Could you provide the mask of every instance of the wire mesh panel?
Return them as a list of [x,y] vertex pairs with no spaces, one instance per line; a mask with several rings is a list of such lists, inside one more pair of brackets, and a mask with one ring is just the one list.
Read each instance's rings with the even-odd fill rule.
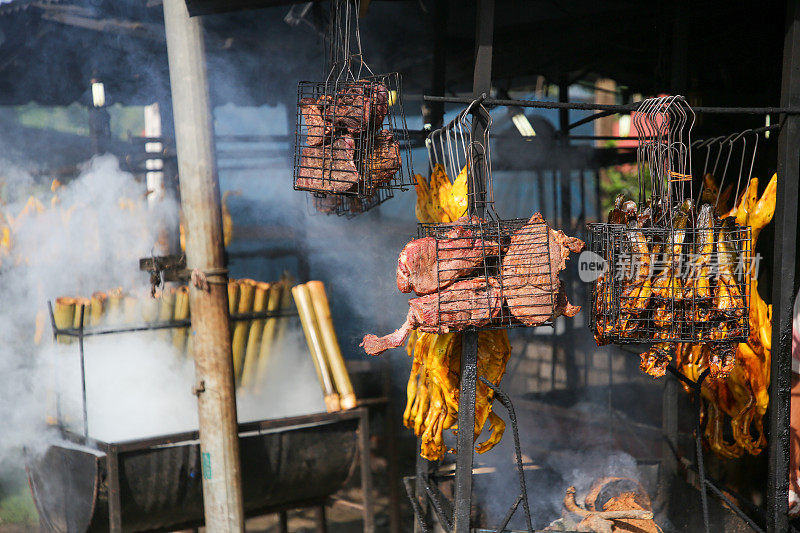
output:
[[335,79],[323,82],[300,82],[298,89],[297,124],[294,155],[294,188],[319,194],[350,196],[360,198],[372,197],[380,189],[402,189],[410,185],[411,160],[406,123],[399,96],[401,81],[398,73],[371,76],[356,80],[349,78]]
[[727,221],[711,222],[706,226],[687,228],[642,228],[613,224],[589,224],[590,249],[603,259],[603,269],[593,288],[590,326],[598,343],[686,342],[729,343],[746,340],[749,333],[749,282],[752,269],[749,226],[736,226]]
[[[442,333],[467,329],[502,328],[551,324],[554,317],[561,313],[557,308],[561,286],[558,278],[559,266],[551,264],[551,254],[558,252],[559,243],[551,240],[550,230],[542,218],[484,221],[473,217],[470,223],[438,224],[419,224],[419,237],[400,259],[409,267],[415,291],[429,294],[416,299],[424,318],[425,329]],[[426,262],[434,264],[432,269],[420,268]],[[420,272],[425,272],[429,279],[420,279]]]

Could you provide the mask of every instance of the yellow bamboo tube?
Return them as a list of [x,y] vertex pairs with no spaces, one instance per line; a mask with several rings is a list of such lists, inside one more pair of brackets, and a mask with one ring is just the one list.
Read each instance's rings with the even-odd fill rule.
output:
[[305,285],[299,285],[292,288],[292,293],[300,316],[303,329],[315,366],[324,397],[327,412],[339,411],[341,409],[339,397],[334,388],[333,382],[323,354],[323,345],[315,317],[308,289]]
[[[261,343],[261,338],[266,320],[264,319],[253,320],[248,333],[247,344],[244,360],[241,383],[241,388],[251,388],[255,380]],[[255,287],[255,291],[252,308],[252,312],[264,312],[267,308],[272,283],[258,282]]]
[[336,389],[340,396],[342,409],[354,409],[357,403],[352,383],[343,358],[333,324],[329,304],[324,286],[321,281],[310,281],[305,285],[308,289],[321,335],[325,354],[334,382]]
[[106,302],[106,313],[107,317],[106,319],[107,323],[115,325],[120,323],[123,318],[122,302],[124,295],[123,289],[118,287],[109,291],[108,294],[108,298]]
[[[292,301],[292,297],[291,288],[294,286],[295,280],[288,272],[284,272],[281,279],[281,294],[278,309],[282,311],[286,311],[290,308]],[[276,320],[276,328],[273,343],[274,346],[280,346],[290,321],[290,317],[282,317]]]
[[[186,320],[189,316],[189,290],[188,286],[181,286],[176,289],[175,298],[174,314],[173,316],[174,320]],[[181,327],[172,330],[172,338],[173,344],[177,351],[182,354],[186,347],[186,341],[188,334],[189,327]]]
[[239,281],[231,279],[228,283],[228,294],[229,314],[232,315],[236,313],[238,307],[238,303],[240,291]]
[[[163,323],[171,321],[174,315],[176,296],[176,290],[174,287],[164,288],[161,295],[161,299],[158,317],[158,322]],[[167,329],[160,332],[159,338],[165,342],[169,342],[171,338],[171,332]]]
[[141,301],[141,312],[143,321],[149,324],[157,321],[159,316],[160,308],[160,299],[155,297],[148,296]]
[[43,309],[36,313],[35,321],[34,344],[39,345],[40,344],[44,334],[46,321],[46,313]]
[[[253,386],[256,391],[259,391],[267,374],[271,359],[274,352],[276,327],[281,318],[271,317],[265,320],[258,356],[258,360]],[[272,285],[270,290],[266,309],[270,312],[274,312],[279,311],[283,297],[291,298],[290,288],[282,281]]]
[[[74,324],[75,308],[76,299],[71,297],[60,297],[56,299],[54,309],[54,319],[57,329],[68,329],[72,328]],[[57,338],[57,342],[62,343],[67,343],[73,341],[70,337],[63,335],[59,335]]]
[[123,299],[123,323],[129,325],[138,324],[142,321],[141,305],[138,298],[127,294]]
[[83,324],[84,326],[88,325],[89,321],[91,300],[87,298],[79,297],[75,299],[75,312],[74,314],[73,327],[78,330],[81,326],[82,306],[83,308]]
[[107,294],[101,291],[97,291],[92,294],[91,301],[91,307],[89,317],[89,324],[93,327],[98,327],[101,323],[106,310]]
[[[238,320],[232,324],[233,333],[232,342],[232,349],[234,368],[234,373],[237,384],[241,380],[248,333],[251,320]],[[237,307],[237,313],[239,314],[251,312],[254,299],[256,281],[248,279],[239,280],[239,299]]]

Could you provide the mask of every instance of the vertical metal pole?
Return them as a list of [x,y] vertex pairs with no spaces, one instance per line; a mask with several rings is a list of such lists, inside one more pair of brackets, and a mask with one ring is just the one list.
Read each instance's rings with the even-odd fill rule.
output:
[[477,355],[478,333],[474,331],[467,331],[462,334],[461,374],[459,396],[458,429],[457,438],[457,455],[455,475],[454,514],[454,533],[469,533],[472,496],[473,440],[474,431],[475,405],[477,373]]
[[122,533],[121,499],[120,490],[119,463],[119,458],[116,448],[110,446],[106,451],[107,481],[108,500],[109,510],[109,529],[110,533]]
[[79,348],[81,372],[81,376],[83,419],[84,437],[88,438],[88,417],[87,394],[86,388],[85,365],[84,338],[84,323],[85,305],[81,304],[80,312],[79,335]]
[[366,533],[375,533],[375,527],[374,518],[372,477],[370,459],[370,445],[369,414],[367,408],[363,407],[359,409],[360,411],[359,430],[359,447],[360,457],[361,483],[363,495],[363,531]]
[[278,512],[279,520],[278,529],[279,533],[288,533],[288,518],[286,510],[282,510]]
[[[767,503],[767,529],[771,532],[788,531],[789,445],[792,327],[792,311],[795,292],[795,275],[797,244],[798,183],[800,172],[800,116],[790,115],[785,117],[778,141],[777,182],[772,292],[773,320],[769,423],[769,461]],[[799,0],[789,0],[787,4],[782,77],[781,107],[800,107],[800,4]]]
[[[446,81],[446,60],[447,32],[448,0],[435,0],[433,16],[432,20],[433,24],[431,29],[433,33],[433,65],[431,94],[439,96],[444,96]],[[430,116],[432,130],[438,129],[443,125],[444,109],[444,102],[433,102],[428,104],[430,105]]]
[[[678,404],[679,384],[677,378],[669,374],[665,379],[662,397],[662,426],[661,463],[659,489],[662,493],[658,497],[668,498],[678,472],[678,462],[674,452],[678,450]],[[678,0],[672,4],[674,14],[673,23],[671,70],[671,93],[676,94],[685,94],[688,88],[688,21],[685,15],[686,0]]]
[[679,386],[677,379],[668,374],[664,382],[664,389],[662,395],[662,432],[663,440],[661,444],[661,461],[659,489],[666,498],[670,492],[670,488],[678,471],[678,463],[674,453],[678,448],[678,410],[677,410]]
[[[473,438],[473,430],[475,423],[475,402],[477,374],[478,331],[465,331],[462,338],[461,375],[459,398],[457,446],[457,459],[455,475],[454,514],[454,533],[469,533],[472,496]],[[477,5],[476,20],[476,48],[473,92],[475,97],[490,93],[494,18],[494,0],[479,0]],[[472,203],[469,211],[480,217],[484,217],[486,185],[486,178],[480,165],[473,164],[474,178],[467,186],[475,188],[469,191],[468,197]],[[473,121],[473,139],[483,138],[486,126],[476,114]]]
[[237,420],[227,296],[227,274],[224,261],[219,184],[216,172],[213,126],[207,79],[202,24],[200,18],[189,18],[185,0],[164,0],[163,4],[174,115],[182,209],[185,221],[187,268],[203,272],[210,288],[206,290],[191,286],[190,299],[193,346],[197,383],[199,430],[202,463],[205,524],[208,532],[243,532],[244,527]]
[[[560,177],[561,204],[560,208],[561,214],[559,218],[562,229],[570,234],[574,234],[572,215],[572,196],[571,192],[572,178],[572,169],[568,155],[570,144],[568,136],[569,114],[569,109],[559,109],[559,130],[565,133],[561,136],[561,158],[559,171]],[[558,337],[554,337],[554,341],[558,339],[554,348],[562,355],[561,359],[564,364],[567,389],[574,389],[579,387],[579,374],[573,338],[573,325],[571,320],[565,320],[561,322],[562,331]],[[559,83],[559,102],[567,103],[569,99],[569,82],[566,74],[562,74]],[[571,274],[574,263],[570,263],[565,274],[565,280],[561,282],[566,286],[567,294],[572,297],[575,277]],[[588,373],[588,368],[584,370]],[[554,332],[556,331],[554,323]]]
[[[427,520],[428,514],[428,499],[425,488],[425,483],[429,473],[429,462],[420,455],[421,451],[421,439],[417,437],[416,442],[415,485],[414,496],[419,504],[421,513],[422,520]],[[422,529],[418,520],[414,520],[414,533],[421,533]]]
[[[386,442],[386,453],[388,462],[389,500],[389,533],[400,533],[401,529],[400,504],[400,494],[399,492],[401,481],[398,470],[398,457],[394,423],[397,419],[394,415],[394,410],[390,401],[387,401],[384,408],[384,434]],[[386,367],[384,372],[385,380],[385,394],[386,398],[390,398],[391,392],[391,378],[389,362],[386,358]]]
[[327,533],[327,524],[325,507],[323,505],[315,507],[315,515],[316,527],[315,529],[316,533]]

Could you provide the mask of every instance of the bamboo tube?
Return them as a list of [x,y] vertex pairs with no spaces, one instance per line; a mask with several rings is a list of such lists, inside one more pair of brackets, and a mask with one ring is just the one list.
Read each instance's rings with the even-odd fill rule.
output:
[[149,295],[143,299],[141,303],[141,310],[142,318],[145,323],[150,324],[158,320],[160,309],[160,298],[152,297]]
[[239,281],[231,279],[228,283],[228,296],[229,314],[231,315],[235,314],[238,307],[238,303],[240,291]]
[[312,356],[323,393],[327,411],[331,412],[341,410],[339,397],[335,390],[323,353],[323,347],[316,321],[308,289],[305,285],[299,285],[292,288],[292,293],[298,310],[308,346]]
[[44,334],[46,321],[46,313],[43,309],[36,313],[35,321],[34,344],[39,345],[40,344]]
[[119,287],[108,291],[108,298],[106,302],[106,313],[107,317],[106,319],[108,324],[116,325],[120,323],[123,317],[122,302],[124,294],[123,289]]
[[[177,288],[175,296],[175,302],[173,319],[177,321],[189,318],[189,287],[184,285]],[[172,329],[172,337],[173,345],[179,353],[183,354],[186,347],[186,342],[189,330],[188,326]]]
[[319,281],[310,281],[305,284],[308,289],[321,335],[325,354],[334,382],[336,389],[340,396],[342,409],[354,409],[357,403],[354,391],[341,351],[332,321],[329,303],[323,283]]
[[[251,320],[241,320],[233,323],[232,326],[233,330],[232,349],[234,368],[234,374],[238,384],[242,377],[244,358],[246,351],[246,343]],[[247,279],[239,280],[239,299],[237,307],[238,314],[251,312],[253,304],[256,284],[254,280]]]
[[[176,299],[176,290],[173,286],[162,290],[160,307],[158,317],[158,322],[162,323],[171,321],[174,315]],[[158,333],[160,333],[159,338],[165,342],[168,342],[171,338],[171,332],[168,330],[163,330]]]
[[[79,297],[75,299],[75,310],[73,324],[73,328],[78,329],[81,327],[81,316],[83,315],[83,324],[84,326],[88,324],[88,320],[90,313],[90,308],[91,300],[87,298]],[[81,309],[83,306],[83,314],[81,310]]]
[[[71,297],[60,297],[56,299],[54,309],[54,319],[57,329],[69,329],[73,327],[74,321],[76,299]],[[56,340],[60,343],[68,343],[72,341],[70,337],[63,335],[59,335]]]
[[[276,345],[275,340],[275,335],[276,327],[281,319],[275,317],[271,317],[265,320],[258,357],[258,361],[253,384],[256,391],[260,390],[263,382],[267,374],[270,362]],[[270,292],[267,305],[267,311],[274,312],[280,310],[280,304],[284,298],[291,298],[290,288],[283,281],[273,284]]]
[[[280,281],[282,289],[278,310],[285,311],[290,308],[292,300],[291,288],[295,285],[295,280],[288,272],[284,272]],[[290,321],[289,317],[282,317],[276,320],[276,329],[273,342],[273,346],[280,346]]]
[[103,319],[105,313],[107,300],[107,294],[101,291],[97,291],[92,294],[91,301],[91,306],[89,316],[89,324],[94,327],[99,326]]
[[[251,388],[255,380],[261,344],[261,339],[266,319],[253,320],[249,330],[242,373],[241,388]],[[270,297],[270,293],[275,291],[270,288],[275,284],[262,282],[258,282],[255,287],[254,301],[252,308],[252,312],[262,312],[267,310],[268,301]]]
[[141,323],[141,306],[138,298],[127,294],[123,299],[122,305],[123,309],[123,323],[128,325]]

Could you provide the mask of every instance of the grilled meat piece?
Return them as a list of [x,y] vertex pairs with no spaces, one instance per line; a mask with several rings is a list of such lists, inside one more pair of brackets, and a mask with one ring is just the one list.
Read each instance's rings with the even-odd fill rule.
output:
[[326,196],[314,199],[314,204],[317,211],[326,214],[335,214],[342,204],[342,200],[339,196],[331,195]]
[[488,281],[483,278],[478,278],[459,281],[437,293],[427,295],[409,300],[409,312],[405,322],[398,330],[382,338],[371,334],[366,335],[360,345],[364,347],[366,354],[377,355],[388,349],[402,345],[411,330],[416,329],[424,332],[445,333],[462,329],[468,326],[483,326],[499,314],[501,305],[498,280],[489,276]]
[[344,128],[351,133],[357,133],[379,127],[388,113],[389,95],[387,88],[383,83],[365,79],[352,83],[345,89],[337,94],[334,100],[334,105],[328,105],[323,112],[323,116],[338,127]]
[[322,112],[318,103],[314,98],[307,97],[300,100],[300,108],[307,130],[306,142],[308,146],[318,146],[323,144],[331,139],[332,126],[323,119]]
[[671,356],[672,348],[670,344],[666,343],[659,343],[652,346],[648,351],[641,354],[640,370],[655,378],[662,377],[666,374],[666,368],[671,360]]
[[652,281],[652,295],[659,303],[654,313],[654,321],[657,327],[664,329],[668,329],[675,318],[673,312],[677,303],[683,299],[684,289],[680,274],[681,268],[683,243],[685,239],[687,225],[692,208],[691,200],[686,200],[673,218],[672,229],[669,233],[669,240],[666,244],[664,262],[666,266],[658,276]]
[[622,208],[625,199],[623,194],[618,194],[615,200],[614,206],[608,214],[608,223],[613,224],[624,224],[626,220],[625,214]]
[[685,283],[685,298],[692,303],[691,320],[695,322],[704,322],[710,320],[710,300],[712,296],[710,278],[710,266],[713,256],[714,249],[713,208],[712,204],[705,204],[701,207],[697,222],[698,231],[697,236],[696,260],[691,267],[688,278]]
[[[438,259],[437,255],[437,240],[433,236],[413,240],[404,247],[399,256],[396,274],[398,290],[405,293],[413,291],[419,295],[426,295],[450,286],[455,280],[471,271],[482,263],[488,256],[499,255],[498,244],[475,237],[475,232],[468,226],[455,226],[445,234],[445,239],[438,240]],[[480,219],[474,216],[471,221],[465,215],[453,223],[456,224],[479,223]]]
[[[556,314],[561,286],[558,273],[564,269],[570,252],[579,253],[585,244],[577,238],[566,236],[563,232],[553,230],[546,225],[540,213],[535,213],[528,222],[512,236],[510,246],[502,261],[502,272],[503,294],[510,310],[515,317],[527,326],[535,326],[545,322]],[[564,295],[562,304],[563,314],[573,316],[579,311],[579,307],[571,306]]]
[[354,161],[355,141],[351,135],[344,135],[336,138],[331,145],[309,146],[305,147],[302,151],[296,184],[300,188],[338,193],[349,191],[359,180],[359,173]]
[[621,318],[619,326],[620,331],[630,333],[637,327],[638,321],[630,319],[638,316],[648,306],[652,293],[651,271],[652,267],[652,257],[644,234],[640,231],[635,221],[629,221],[627,235],[630,241],[631,251],[631,267],[637,267],[632,279],[623,281],[623,286],[621,294]]
[[389,182],[392,178],[400,169],[402,164],[399,144],[394,138],[391,131],[384,129],[377,134],[372,141],[372,145],[365,155],[365,172],[371,181],[368,186],[375,187],[382,186]]
[[731,216],[722,221],[722,226],[718,232],[717,243],[717,251],[719,266],[717,285],[714,293],[713,304],[715,311],[724,316],[733,317],[743,317],[745,310],[745,301],[735,278],[734,272],[736,267],[737,255],[734,249],[732,230],[734,220]]

